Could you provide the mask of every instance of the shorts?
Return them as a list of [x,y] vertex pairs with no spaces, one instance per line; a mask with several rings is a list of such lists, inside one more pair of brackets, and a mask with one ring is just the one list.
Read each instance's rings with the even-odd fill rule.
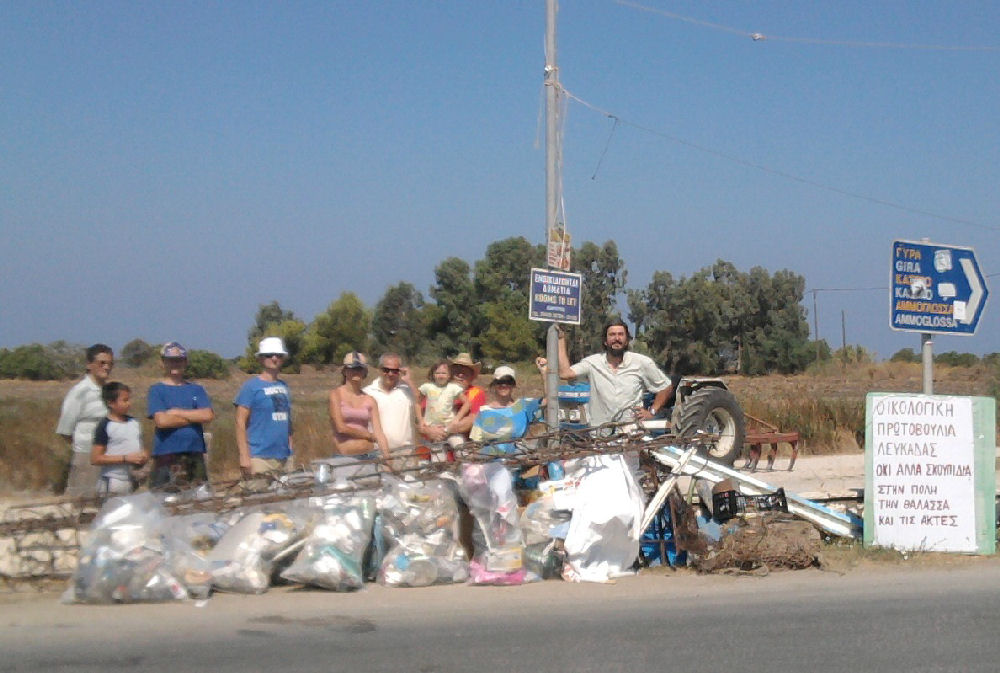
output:
[[283,474],[289,472],[292,465],[292,461],[291,457],[285,459],[263,458],[251,457],[251,473],[255,475],[260,474]]
[[96,487],[98,497],[104,499],[111,497],[131,494],[134,490],[133,485],[131,480],[116,478],[109,476],[101,476]]
[[71,497],[92,497],[98,494],[96,487],[101,477],[101,467],[91,463],[91,454],[87,452],[79,452],[73,451],[69,468],[69,475],[65,495]]
[[154,467],[151,474],[150,483],[150,489],[182,488],[207,482],[207,471],[203,453],[175,453],[153,456]]

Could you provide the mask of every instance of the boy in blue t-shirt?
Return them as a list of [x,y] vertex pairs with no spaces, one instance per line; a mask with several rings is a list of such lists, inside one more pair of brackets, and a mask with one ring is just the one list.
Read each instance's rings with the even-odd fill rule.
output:
[[204,440],[203,425],[212,421],[214,416],[211,399],[203,387],[185,379],[187,364],[187,350],[177,342],[168,342],[161,350],[161,359],[165,372],[164,379],[150,387],[148,397],[148,417],[154,421],[155,429],[153,454],[154,466],[149,486],[154,489],[169,485],[189,485],[207,481],[207,472],[204,459],[206,448]]
[[246,477],[256,474],[286,472],[289,467],[292,445],[291,395],[287,384],[277,377],[288,354],[280,337],[266,337],[260,341],[256,356],[263,369],[261,374],[246,381],[234,399],[235,411],[235,432],[242,474]]

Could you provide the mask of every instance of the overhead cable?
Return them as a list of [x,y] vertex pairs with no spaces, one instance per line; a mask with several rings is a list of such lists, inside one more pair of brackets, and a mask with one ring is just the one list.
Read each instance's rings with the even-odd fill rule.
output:
[[650,134],[732,162],[789,180],[842,195],[910,213],[958,224],[994,231],[1000,231],[1000,226],[990,225],[908,206],[883,199],[843,189],[750,161],[735,155],[710,148],[682,139],[664,132],[629,121],[618,114],[610,112],[580,98],[560,85],[567,99],[571,99],[584,106],[607,117],[615,119],[616,124],[627,125]]
[[749,31],[707,21],[626,0],[614,0],[617,4],[646,12],[658,14],[669,18],[720,31],[747,37],[756,42],[770,41],[850,47],[857,48],[872,48],[938,51],[982,51],[993,52],[1000,51],[1000,46],[939,45],[889,42],[876,42],[781,36],[755,31]]

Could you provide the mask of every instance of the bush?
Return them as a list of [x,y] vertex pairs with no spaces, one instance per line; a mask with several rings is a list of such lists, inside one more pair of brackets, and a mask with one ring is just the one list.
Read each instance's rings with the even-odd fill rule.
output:
[[222,357],[209,351],[201,350],[190,350],[188,354],[188,364],[186,376],[195,379],[227,379],[230,375],[230,366]]
[[127,366],[135,368],[143,365],[153,358],[156,353],[156,348],[139,338],[136,338],[126,344],[121,351],[121,358]]
[[13,379],[46,380],[56,380],[74,377],[84,370],[83,347],[68,344],[63,341],[58,341],[46,346],[35,344],[19,346],[12,350],[0,349],[0,378]]
[[904,348],[894,353],[890,358],[890,362],[918,363],[922,361],[922,357],[911,348]]
[[974,367],[978,362],[978,357],[970,353],[959,353],[955,351],[948,351],[935,356],[933,359],[936,364],[958,367]]

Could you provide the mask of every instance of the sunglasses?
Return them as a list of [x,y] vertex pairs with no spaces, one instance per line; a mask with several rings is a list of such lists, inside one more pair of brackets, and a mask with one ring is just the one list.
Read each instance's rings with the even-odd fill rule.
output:
[[268,353],[266,354],[261,354],[262,359],[263,358],[275,358],[273,357],[284,358],[284,354],[278,353]]
[[386,374],[399,374],[401,370],[399,369],[401,368],[390,368],[382,367],[381,371]]

